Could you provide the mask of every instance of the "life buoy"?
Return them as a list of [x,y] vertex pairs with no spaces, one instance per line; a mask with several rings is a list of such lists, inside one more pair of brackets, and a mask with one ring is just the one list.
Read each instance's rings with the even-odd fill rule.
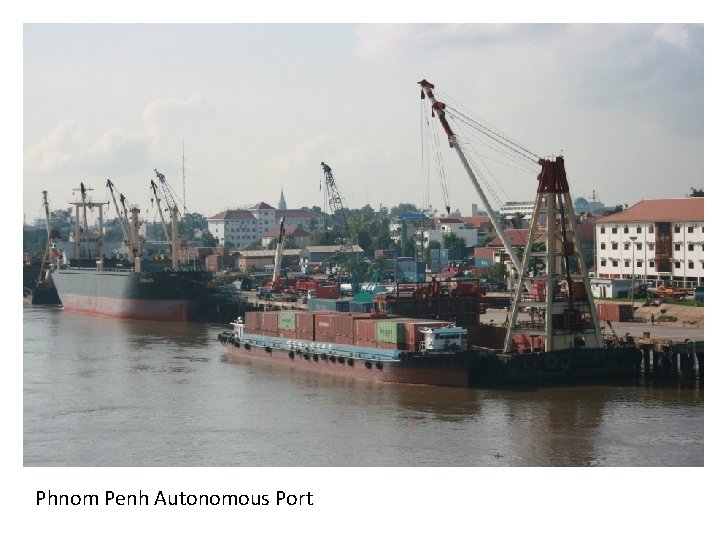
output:
[[[354,365],[354,360],[352,358],[348,358],[347,361],[347,365],[351,367]],[[342,364],[343,359],[342,356],[340,359]]]
[[369,361],[365,361],[364,364],[367,369],[372,369],[372,363]]
[[[245,343],[244,346],[245,349],[248,350],[250,349],[250,345],[247,343]],[[238,346],[239,346],[239,343],[235,344]]]
[[272,349],[270,348],[272,347],[266,346],[264,349],[266,353],[271,353]]
[[293,351],[289,351],[288,353],[288,357],[291,359],[293,359],[295,354],[294,353]]
[[383,363],[381,362],[376,362],[376,367],[378,370],[382,370],[383,368]]
[[558,358],[554,354],[550,354],[545,356],[544,361],[544,367],[549,370],[555,370],[558,366]]
[[572,368],[574,363],[572,358],[568,355],[562,355],[559,359],[558,363],[559,367],[562,371],[569,372]]
[[534,371],[536,368],[536,360],[534,357],[528,356],[523,359],[523,366],[524,370],[529,371]]

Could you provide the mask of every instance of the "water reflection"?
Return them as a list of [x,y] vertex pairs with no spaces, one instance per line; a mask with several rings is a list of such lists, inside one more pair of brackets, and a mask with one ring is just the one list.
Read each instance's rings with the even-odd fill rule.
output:
[[148,323],[95,318],[33,307],[24,311],[24,391],[25,463],[30,465],[301,466],[471,466],[703,465],[703,388],[636,382],[545,388],[473,389],[408,385],[362,381],[337,375],[281,369],[258,360],[231,362],[216,337],[225,326],[175,323]]

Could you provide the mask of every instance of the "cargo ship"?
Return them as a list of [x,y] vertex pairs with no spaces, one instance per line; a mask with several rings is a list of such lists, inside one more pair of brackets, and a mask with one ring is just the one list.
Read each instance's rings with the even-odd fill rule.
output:
[[[52,278],[64,309],[68,311],[125,319],[182,322],[200,319],[205,313],[210,295],[208,285],[212,277],[212,272],[180,266],[178,255],[179,248],[177,214],[177,205],[172,205],[172,239],[169,234],[163,217],[163,228],[171,246],[171,260],[161,261],[144,261],[142,255],[142,244],[138,231],[138,207],[130,208],[130,220],[122,195],[120,199],[124,210],[120,212],[112,183],[108,179],[108,184],[118,216],[129,255],[128,260],[108,259],[104,257],[102,210],[104,203],[89,202],[84,184],[80,186],[81,200],[76,203],[75,256],[65,264],[58,258],[55,262]],[[99,208],[99,234],[93,238],[89,237],[86,212],[87,208]],[[161,198],[156,190],[155,198],[159,207]],[[81,209],[83,228],[80,229]],[[157,186],[152,182],[153,190]]]
[[241,317],[232,323],[233,330],[218,334],[218,340],[225,344],[230,356],[242,358],[258,358],[270,364],[285,366],[295,370],[323,372],[365,380],[458,387],[467,387],[470,383],[470,373],[477,354],[467,347],[467,330],[446,322],[405,319],[377,318],[366,314],[333,312],[320,313],[304,312],[247,312],[245,321]]
[[68,311],[124,319],[183,322],[198,319],[202,313],[207,295],[207,284],[211,276],[209,272],[178,269],[179,270],[137,271],[125,268],[103,269],[75,267],[69,266],[53,272],[54,282],[64,309]]

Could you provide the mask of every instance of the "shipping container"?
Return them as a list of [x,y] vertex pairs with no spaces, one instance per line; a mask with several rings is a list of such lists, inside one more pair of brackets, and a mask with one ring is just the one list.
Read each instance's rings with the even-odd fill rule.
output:
[[278,328],[278,312],[262,312],[262,329],[266,331],[273,332],[277,332]]
[[295,331],[296,329],[296,320],[295,313],[291,312],[280,312],[278,316],[277,322],[278,330]]
[[278,330],[277,335],[278,333],[278,337],[286,338],[291,339],[296,339],[297,337],[297,333],[296,331],[284,330]]
[[340,298],[340,288],[338,284],[334,284],[330,285],[318,285],[316,292],[316,299],[336,299]]
[[369,313],[372,309],[372,302],[349,301],[349,311],[356,313]]
[[255,312],[246,312],[244,317],[244,321],[246,330],[250,331],[255,330],[260,330],[262,327],[262,312],[257,311]]
[[315,298],[308,301],[308,310],[313,312],[334,311],[349,312],[349,302],[346,300],[329,299],[319,298]]
[[[326,313],[320,312],[315,314],[315,324],[314,329],[317,341],[329,341],[335,334],[335,313]],[[325,338],[320,337],[325,335]]]
[[340,344],[353,345],[354,343],[354,339],[350,336],[335,336],[333,343]]
[[373,340],[361,340],[355,339],[353,343],[356,346],[360,347],[377,348],[377,343]]
[[297,312],[296,315],[296,331],[305,335],[311,334],[310,335],[314,334],[314,320],[315,314],[311,312]]
[[354,335],[356,342],[362,341],[363,342],[376,342],[376,333],[375,326],[378,321],[371,319],[355,318],[354,321]]
[[632,320],[633,318],[633,312],[632,305],[628,304],[612,303],[598,303],[596,305],[598,317],[601,322],[606,321],[616,322]]
[[403,323],[396,320],[388,320],[386,321],[375,321],[375,340],[379,343],[391,343],[397,345],[404,344],[404,327]]
[[335,336],[354,337],[354,322],[355,318],[349,313],[339,313],[335,318],[334,323],[335,325],[334,330]]

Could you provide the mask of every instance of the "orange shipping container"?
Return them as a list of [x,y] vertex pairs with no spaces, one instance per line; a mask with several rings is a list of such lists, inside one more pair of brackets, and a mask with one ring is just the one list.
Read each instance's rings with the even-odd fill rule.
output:
[[356,318],[354,321],[354,336],[356,341],[363,341],[376,342],[376,333],[375,329],[376,321],[375,319],[368,319]]
[[263,330],[276,333],[278,329],[277,320],[278,312],[263,312],[262,315],[262,328]]
[[420,321],[417,320],[413,321],[408,321],[404,323],[405,327],[405,344],[407,349],[413,351],[417,351],[421,342],[424,341],[424,335],[420,332],[421,328],[439,328],[448,326],[448,323],[443,321]]
[[314,330],[316,335],[320,335],[335,336],[335,315],[332,313],[328,313],[317,312],[315,315],[315,319]]
[[298,312],[296,315],[296,331],[300,333],[307,334],[314,334],[314,321],[315,313],[309,312]]

